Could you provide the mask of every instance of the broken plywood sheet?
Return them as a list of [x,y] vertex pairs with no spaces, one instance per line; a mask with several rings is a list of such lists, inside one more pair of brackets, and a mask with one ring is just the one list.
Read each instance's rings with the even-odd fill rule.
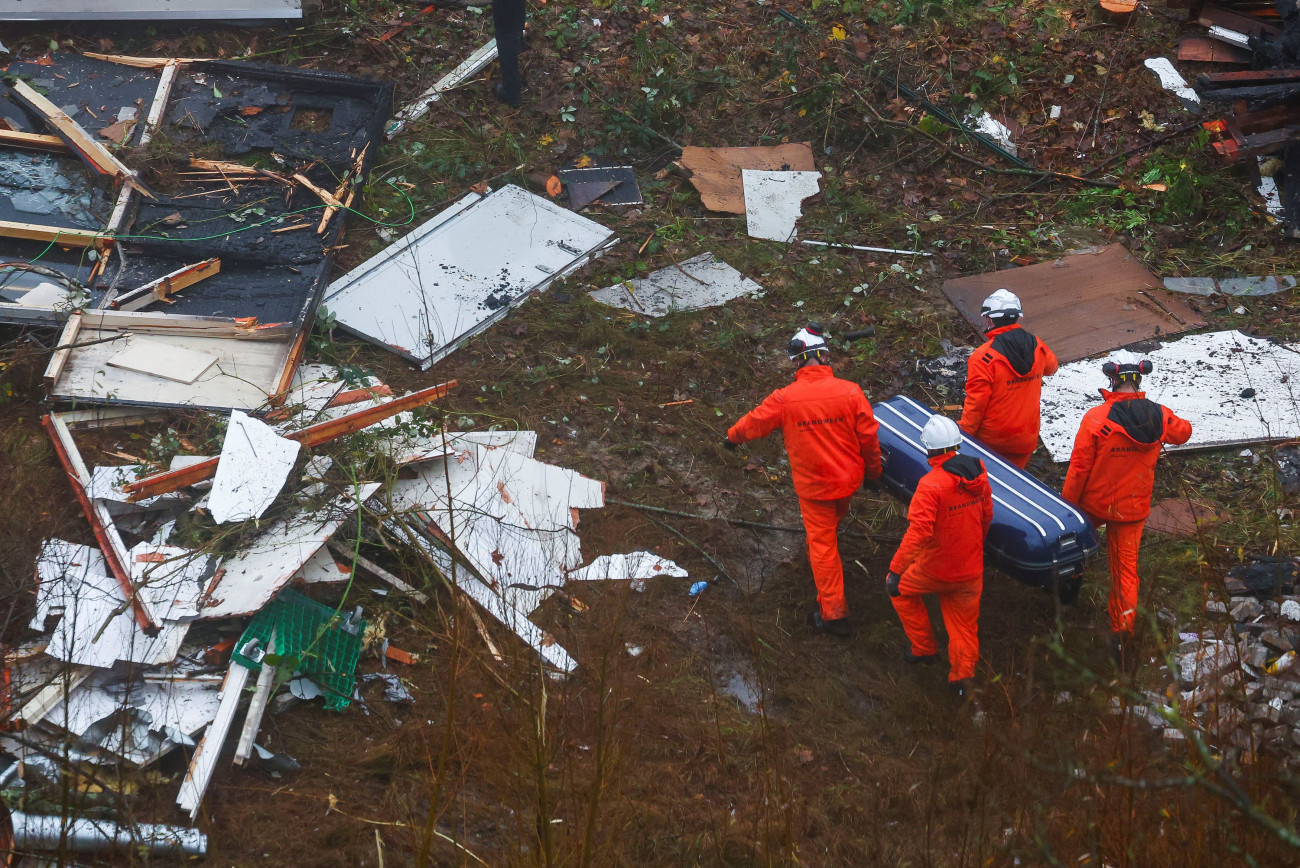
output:
[[819,193],[820,172],[770,171],[744,169],[742,175],[746,204],[747,234],[751,237],[788,243],[796,237],[796,224],[802,213],[802,201]]
[[1196,537],[1199,529],[1207,530],[1220,523],[1231,520],[1228,515],[1217,510],[1211,505],[1203,502],[1175,497],[1162,500],[1153,505],[1145,525],[1145,529],[1182,538]]
[[455,349],[459,342],[480,333],[535,291],[543,291],[553,280],[581,267],[613,240],[613,233],[599,224],[568,211],[512,184],[487,196],[469,195],[336,281],[328,288],[324,304],[343,328],[427,368]]
[[263,406],[276,392],[290,360],[292,341],[158,335],[150,335],[150,341],[170,344],[182,349],[215,356],[217,361],[193,383],[187,384],[109,366],[109,360],[121,350],[122,331],[83,328],[77,336],[77,348],[70,351],[67,363],[52,388],[52,397],[64,400],[94,403],[122,403],[145,406],[196,407],[217,410],[251,410]]
[[592,298],[605,304],[654,317],[660,317],[679,310],[692,310],[721,305],[737,297],[761,291],[762,287],[710,253],[705,253],[685,261],[654,272],[644,278],[628,281],[588,293]]
[[757,170],[810,172],[816,169],[811,146],[808,142],[774,146],[725,148],[687,147],[683,149],[679,164],[690,173],[690,181],[699,193],[704,207],[709,210],[737,214],[746,214],[745,196],[741,170]]
[[356,491],[339,495],[321,508],[277,521],[234,554],[221,562],[200,602],[200,617],[204,619],[226,618],[250,614],[259,610],[296,574],[355,511],[359,503],[369,498],[379,487],[379,483],[364,483]]
[[259,518],[276,498],[293,468],[301,447],[300,443],[281,437],[268,425],[237,410],[231,413],[218,465],[213,479],[208,508],[216,524]]
[[981,301],[998,288],[1006,288],[1020,297],[1024,310],[1023,325],[1049,345],[1063,363],[1157,336],[1171,334],[1205,326],[1205,322],[1184,301],[1160,288],[1160,281],[1120,244],[1069,252],[1054,261],[944,281],[943,292],[979,334],[984,330],[980,311]]
[[[1153,372],[1142,379],[1147,398],[1163,404],[1192,424],[1192,438],[1185,445],[1165,447],[1169,452],[1300,438],[1300,403],[1295,400],[1295,384],[1300,382],[1300,352],[1234,331],[1185,336],[1143,356],[1153,362]],[[1107,383],[1100,369],[1105,357],[1064,364],[1054,376],[1043,380],[1041,438],[1056,462],[1068,461],[1076,432],[1084,413],[1098,402],[1098,389]]]

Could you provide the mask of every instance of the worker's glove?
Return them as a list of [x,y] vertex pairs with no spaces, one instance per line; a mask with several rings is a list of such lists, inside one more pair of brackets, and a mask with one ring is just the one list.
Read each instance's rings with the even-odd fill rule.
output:
[[731,441],[728,436],[727,438],[724,438],[724,446],[729,450],[734,452],[738,449],[740,444]]
[[883,491],[881,483],[880,477],[872,478],[864,478],[862,485],[863,490],[879,493]]
[[901,575],[895,572],[889,571],[886,577],[886,586],[887,592],[890,597],[896,597],[900,596],[900,587]]

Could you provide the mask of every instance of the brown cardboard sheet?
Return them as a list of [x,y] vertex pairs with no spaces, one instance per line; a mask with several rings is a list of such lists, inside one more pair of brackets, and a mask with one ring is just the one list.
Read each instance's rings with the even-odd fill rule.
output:
[[700,194],[702,203],[708,210],[737,214],[745,214],[745,204],[741,169],[780,171],[816,171],[811,144],[804,142],[776,146],[711,148],[690,146],[683,148],[679,164],[690,173],[690,181]]

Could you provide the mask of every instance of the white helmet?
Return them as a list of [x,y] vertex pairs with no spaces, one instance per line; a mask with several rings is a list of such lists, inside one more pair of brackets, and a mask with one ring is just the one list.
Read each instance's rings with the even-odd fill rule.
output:
[[921,433],[920,438],[922,445],[929,451],[946,450],[958,446],[962,441],[962,434],[957,424],[946,416],[934,415],[926,423]]
[[827,352],[828,348],[824,328],[818,323],[811,323],[806,327],[800,329],[793,337],[788,344],[787,349],[789,357],[792,361],[806,359],[811,355]]
[[1022,313],[1021,302],[1015,294],[1004,288],[1000,288],[986,298],[983,302],[981,308],[981,314],[996,319],[1004,317],[1019,317]]
[[1119,350],[1112,353],[1103,363],[1102,369],[1104,374],[1112,379],[1119,380],[1139,381],[1142,375],[1148,374],[1154,369],[1151,362],[1128,350]]

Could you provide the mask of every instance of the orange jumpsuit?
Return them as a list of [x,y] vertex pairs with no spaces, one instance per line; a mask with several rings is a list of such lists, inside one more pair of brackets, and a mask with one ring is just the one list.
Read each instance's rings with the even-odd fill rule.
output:
[[978,621],[983,572],[983,544],[994,513],[991,490],[983,464],[976,458],[949,452],[929,459],[932,469],[919,481],[908,510],[909,527],[890,565],[890,570],[900,575],[899,595],[891,598],[916,657],[936,654],[938,649],[922,595],[937,594],[949,640],[950,682],[972,678],[979,655]]
[[727,439],[737,444],[763,437],[781,428],[807,537],[808,553],[823,620],[829,621],[847,617],[842,564],[838,551],[837,526],[847,512],[850,496],[861,486],[864,478],[876,480],[882,472],[877,423],[862,389],[854,383],[834,377],[831,367],[824,365],[808,365],[797,370],[795,383],[777,390],[728,430]]
[[1015,324],[990,330],[987,334],[989,339],[969,356],[964,407],[959,427],[967,434],[978,439],[1007,460],[1023,469],[1037,445],[1039,433],[1042,377],[1054,374],[1058,368],[1058,359],[1043,341]]
[[1085,413],[1076,437],[1062,494],[1064,499],[1079,506],[1098,527],[1106,525],[1111,587],[1108,610],[1113,633],[1131,632],[1134,624],[1139,584],[1137,572],[1138,555],[1143,525],[1150,512],[1155,467],[1163,443],[1175,445],[1187,442],[1192,432],[1191,424],[1158,403],[1146,400],[1144,392],[1112,392],[1102,389],[1103,403]]

